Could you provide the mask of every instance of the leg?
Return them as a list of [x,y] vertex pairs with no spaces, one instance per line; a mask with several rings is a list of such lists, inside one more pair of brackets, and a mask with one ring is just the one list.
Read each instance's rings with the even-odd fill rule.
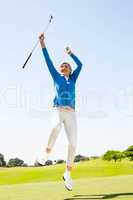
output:
[[50,153],[52,148],[53,148],[54,145],[61,129],[62,125],[62,118],[61,114],[59,110],[54,110],[54,116],[52,120],[52,124],[54,128],[52,130],[49,137],[47,146],[46,151],[46,153]]
[[68,140],[68,152],[66,165],[66,169],[69,171],[73,170],[72,169],[72,166],[74,159],[76,151],[77,139],[77,127],[76,116],[75,112],[67,112],[66,115],[64,122],[64,126]]
[[68,140],[68,152],[66,166],[66,172],[64,173],[63,178],[65,182],[65,186],[68,190],[72,190],[73,185],[72,180],[70,175],[71,169],[72,171],[72,166],[74,159],[76,151],[77,137],[77,126],[75,112],[68,112],[64,113],[65,118],[64,121],[64,126]]
[[53,147],[58,136],[61,129],[61,123],[58,123],[60,124],[56,124],[58,125],[54,127],[51,132],[49,137],[47,146],[46,151],[47,153],[51,153],[50,152]]

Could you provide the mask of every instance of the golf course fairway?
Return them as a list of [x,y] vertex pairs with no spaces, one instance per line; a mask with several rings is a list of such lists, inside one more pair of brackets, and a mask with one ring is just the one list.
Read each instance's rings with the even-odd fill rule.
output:
[[98,199],[96,200],[105,199],[111,199],[118,200],[116,199],[129,200],[133,200],[133,162],[125,160],[116,163],[112,162],[106,162],[98,159],[85,162],[81,162],[76,164],[72,176],[74,180],[74,186],[73,191],[70,192],[65,189],[64,184],[62,180],[62,174],[65,166],[64,164],[45,167],[32,168],[28,167],[22,168],[0,168],[0,200],[69,200]]

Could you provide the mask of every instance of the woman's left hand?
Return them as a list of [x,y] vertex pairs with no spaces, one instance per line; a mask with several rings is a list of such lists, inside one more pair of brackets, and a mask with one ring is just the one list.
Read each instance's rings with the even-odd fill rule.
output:
[[72,54],[72,52],[70,48],[68,47],[66,47],[66,53],[70,55]]

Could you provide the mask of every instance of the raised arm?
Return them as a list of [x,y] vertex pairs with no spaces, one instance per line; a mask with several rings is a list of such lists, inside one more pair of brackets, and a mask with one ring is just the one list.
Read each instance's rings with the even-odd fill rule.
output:
[[55,80],[55,77],[59,74],[55,68],[51,59],[47,50],[44,39],[44,37],[45,39],[44,34],[41,34],[39,37],[40,42],[44,57],[47,65],[50,73],[53,79]]
[[82,67],[82,63],[81,62],[77,57],[78,56],[74,55],[70,49],[70,48],[67,47],[66,50],[67,52],[74,61],[76,63],[77,67],[73,72],[71,76],[72,76],[76,83],[76,81],[80,73]]

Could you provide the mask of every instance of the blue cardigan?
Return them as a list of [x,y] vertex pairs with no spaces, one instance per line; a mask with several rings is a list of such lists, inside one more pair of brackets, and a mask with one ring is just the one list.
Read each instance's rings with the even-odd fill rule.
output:
[[56,91],[56,94],[53,102],[54,106],[59,107],[63,106],[68,106],[74,109],[75,109],[75,84],[82,67],[82,63],[80,61],[73,53],[70,55],[73,60],[74,60],[77,65],[77,67],[69,77],[68,80],[61,74],[56,70],[51,60],[48,52],[46,48],[42,48],[43,54],[47,65],[50,73],[53,79]]

